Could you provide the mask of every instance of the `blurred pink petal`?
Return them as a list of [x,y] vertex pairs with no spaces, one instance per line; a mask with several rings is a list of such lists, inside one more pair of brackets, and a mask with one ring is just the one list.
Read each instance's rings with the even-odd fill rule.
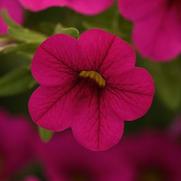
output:
[[1,111],[0,114],[0,142],[1,148],[0,146],[1,159],[3,166],[3,168],[1,168],[0,176],[0,180],[9,179],[16,171],[20,170],[26,165],[32,161],[35,153],[34,152],[35,133],[32,128],[26,120],[20,117],[14,117],[3,111]]
[[39,46],[32,63],[32,73],[35,78],[41,85],[33,94],[29,102],[29,109],[32,119],[40,126],[56,131],[62,130],[71,127],[74,135],[81,144],[90,149],[95,150],[105,150],[116,144],[120,139],[123,133],[124,121],[129,120],[134,120],[144,115],[151,105],[154,93],[154,89],[153,80],[146,70],[135,67],[135,55],[133,49],[125,42],[112,34],[99,29],[92,29],[82,34],[80,39],[76,40],[66,35],[56,35],[49,38]]
[[24,7],[30,10],[34,11],[38,11],[51,7],[59,6],[60,7],[64,7],[64,6],[72,9],[80,13],[82,13],[88,15],[92,15],[100,13],[105,10],[113,4],[114,0],[98,0],[100,1],[94,0],[56,0],[20,0],[20,1]]
[[147,131],[140,134],[130,136],[125,139],[120,148],[120,149],[125,151],[126,155],[127,156],[124,156],[129,158],[130,168],[132,167],[132,175],[130,169],[130,174],[134,177],[129,181],[134,181],[136,180],[141,181],[156,180],[173,181],[177,181],[181,180],[181,174],[180,170],[181,166],[181,156],[180,152],[181,152],[180,148],[165,134],[160,132]]
[[[23,23],[23,13],[24,15],[23,9],[21,5],[18,0],[0,0],[0,13],[3,9],[7,10],[11,18],[18,23],[21,24]],[[0,19],[0,34],[4,34],[7,33],[7,26],[1,16]]]
[[129,165],[122,152],[118,149],[114,149],[109,151],[103,152],[95,152],[89,151],[80,146],[74,139],[70,132],[71,131],[65,131],[59,135],[55,135],[53,139],[49,143],[41,145],[38,150],[40,160],[42,160],[42,164],[46,173],[47,173],[47,178],[52,181],[59,181],[80,180],[103,181],[128,181],[130,177],[130,172]]
[[127,19],[132,21],[134,23],[133,30],[133,40],[138,49],[143,56],[150,58],[157,61],[167,61],[172,59],[179,55],[181,51],[181,34],[180,36],[181,26],[180,19],[181,1],[175,0],[171,1],[165,0],[150,1],[138,0],[120,0],[119,5],[121,14]]

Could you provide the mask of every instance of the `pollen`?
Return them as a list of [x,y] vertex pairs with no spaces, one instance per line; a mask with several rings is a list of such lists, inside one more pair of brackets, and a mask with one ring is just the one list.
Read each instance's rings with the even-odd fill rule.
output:
[[95,71],[81,71],[79,74],[80,77],[84,78],[88,78],[94,81],[98,84],[99,87],[104,88],[106,84],[106,82],[104,78],[103,78],[101,74]]

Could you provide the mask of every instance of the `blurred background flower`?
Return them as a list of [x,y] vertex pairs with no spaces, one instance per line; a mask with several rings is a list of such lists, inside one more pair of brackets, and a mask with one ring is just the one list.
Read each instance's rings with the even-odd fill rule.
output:
[[181,1],[177,0],[165,0],[151,1],[129,0],[120,0],[119,3],[120,12],[126,19],[130,20],[134,23],[133,32],[133,40],[138,49],[142,55],[156,61],[168,61],[178,56],[181,52],[181,41],[180,43],[181,35],[180,37],[181,26],[180,19]]
[[125,151],[128,161],[132,167],[132,171],[131,175],[133,176],[132,181],[177,181],[181,180],[181,174],[180,170],[181,166],[181,158],[180,149],[176,143],[164,132],[158,132],[145,130],[137,134],[126,137],[120,148]]
[[[18,0],[0,0],[0,11],[2,14],[2,10],[7,10],[10,16],[18,23],[22,24],[23,22],[24,16],[24,12],[23,8],[19,2]],[[0,18],[0,34],[8,33],[7,32],[7,26],[3,19],[2,18],[1,16]]]
[[108,151],[100,152],[94,152],[87,150],[77,143],[73,137],[70,130],[65,131],[61,133],[56,133],[51,140],[47,143],[41,141],[36,133],[36,131],[28,121],[20,117],[15,117],[4,111],[0,111],[0,124],[1,128],[0,135],[0,148],[1,156],[0,179],[4,181],[61,181],[75,181],[79,180],[84,181],[121,181],[119,180],[128,181],[181,181],[181,174],[180,170],[181,166],[181,150],[180,143],[176,142],[174,137],[170,136],[169,132],[163,131],[158,131],[147,129],[140,130],[139,133],[132,133],[124,137],[123,141]]
[[98,0],[100,1],[94,0],[70,0],[45,0],[47,1],[42,0],[36,1],[38,0],[19,0],[25,8],[26,8],[33,11],[38,11],[49,8],[50,7],[63,7],[65,6],[70,8],[80,13],[81,13],[89,15],[94,15],[100,13],[105,10],[112,5],[114,0]]
[[34,145],[36,138],[35,130],[33,130],[33,129],[27,121],[21,117],[14,117],[6,112],[1,110],[0,115],[0,167],[0,180],[5,180],[12,179],[13,175],[17,173],[22,171],[22,169],[27,166],[26,165],[31,163],[36,160],[32,160],[35,158],[34,149],[35,149]]
[[84,181],[107,181],[126,180],[130,177],[129,174],[129,168],[125,159],[120,150],[118,151],[117,149],[104,152],[93,152],[85,149],[74,140],[73,136],[69,130],[59,134],[55,135],[53,139],[47,144],[39,145],[38,153],[43,165],[44,165],[44,170],[46,174],[47,172],[47,177],[52,181],[60,181],[58,180],[67,181],[81,180]]

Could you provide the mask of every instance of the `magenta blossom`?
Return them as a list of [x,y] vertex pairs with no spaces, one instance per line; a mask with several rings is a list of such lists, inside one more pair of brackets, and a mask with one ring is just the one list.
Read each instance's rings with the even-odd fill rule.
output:
[[[7,10],[11,18],[17,22],[17,23],[21,24],[23,21],[23,9],[18,0],[0,0],[0,13],[3,9]],[[7,33],[7,26],[1,16],[0,19],[0,34],[4,34]]]
[[180,22],[181,14],[180,15],[181,7],[181,0],[150,0],[152,1],[146,0],[119,0],[119,5],[121,14],[134,23],[133,32],[133,39],[137,47],[143,56],[150,58],[154,60],[163,61],[167,61],[175,57],[180,54],[181,50],[181,40],[180,42],[181,36],[181,20]]
[[22,118],[15,118],[11,116],[7,113],[1,111],[0,114],[0,180],[5,181],[3,180],[8,180],[12,177],[11,176],[18,172],[31,161],[34,156],[34,149],[33,145],[35,138],[34,136],[35,134],[28,122]]
[[84,14],[91,15],[97,14],[105,10],[113,4],[114,0],[76,0],[38,0],[20,0],[20,1],[24,7],[28,9],[33,11],[37,11],[45,9],[49,7],[57,6],[58,7],[64,7],[64,6],[72,9],[76,11]]
[[132,48],[125,42],[112,34],[99,29],[93,29],[83,33],[78,40],[66,35],[61,34],[52,36],[40,45],[33,59],[32,66],[32,72],[35,79],[40,83],[40,87],[34,92],[29,102],[29,110],[33,120],[40,126],[55,131],[61,131],[67,128],[72,128],[73,134],[80,143],[91,150],[104,150],[109,148],[119,141],[123,133],[124,125],[124,121],[131,121],[142,117],[148,110],[152,102],[154,90],[153,80],[146,70],[142,68],[135,67],[135,54]]
[[127,164],[126,160],[120,151],[120,150],[115,149],[104,152],[93,152],[85,149],[76,142],[70,132],[71,131],[65,131],[59,135],[55,135],[55,136],[50,142],[46,144],[42,144],[39,148],[39,157],[42,161],[42,165],[44,166],[44,171],[47,175],[47,178],[51,181],[79,181],[77,180],[86,181],[127,181],[130,177],[129,171],[130,170]]
[[[178,145],[173,142],[168,136],[163,133],[150,132],[146,132],[138,135],[130,136],[131,137],[125,139],[125,143],[123,140],[121,150],[125,149],[126,157],[129,158],[130,167],[130,175],[132,175],[132,179],[128,181],[180,181],[181,179],[181,155],[181,151],[178,147]],[[132,170],[131,172],[131,168],[132,166]],[[123,181],[127,181],[129,180],[125,180]]]

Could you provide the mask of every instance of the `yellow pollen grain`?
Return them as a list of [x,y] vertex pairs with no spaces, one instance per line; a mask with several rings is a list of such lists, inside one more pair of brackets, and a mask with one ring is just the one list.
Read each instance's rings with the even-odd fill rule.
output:
[[99,86],[100,87],[105,87],[106,83],[105,79],[97,72],[95,71],[81,71],[79,74],[80,77],[84,78],[88,78],[95,81]]

